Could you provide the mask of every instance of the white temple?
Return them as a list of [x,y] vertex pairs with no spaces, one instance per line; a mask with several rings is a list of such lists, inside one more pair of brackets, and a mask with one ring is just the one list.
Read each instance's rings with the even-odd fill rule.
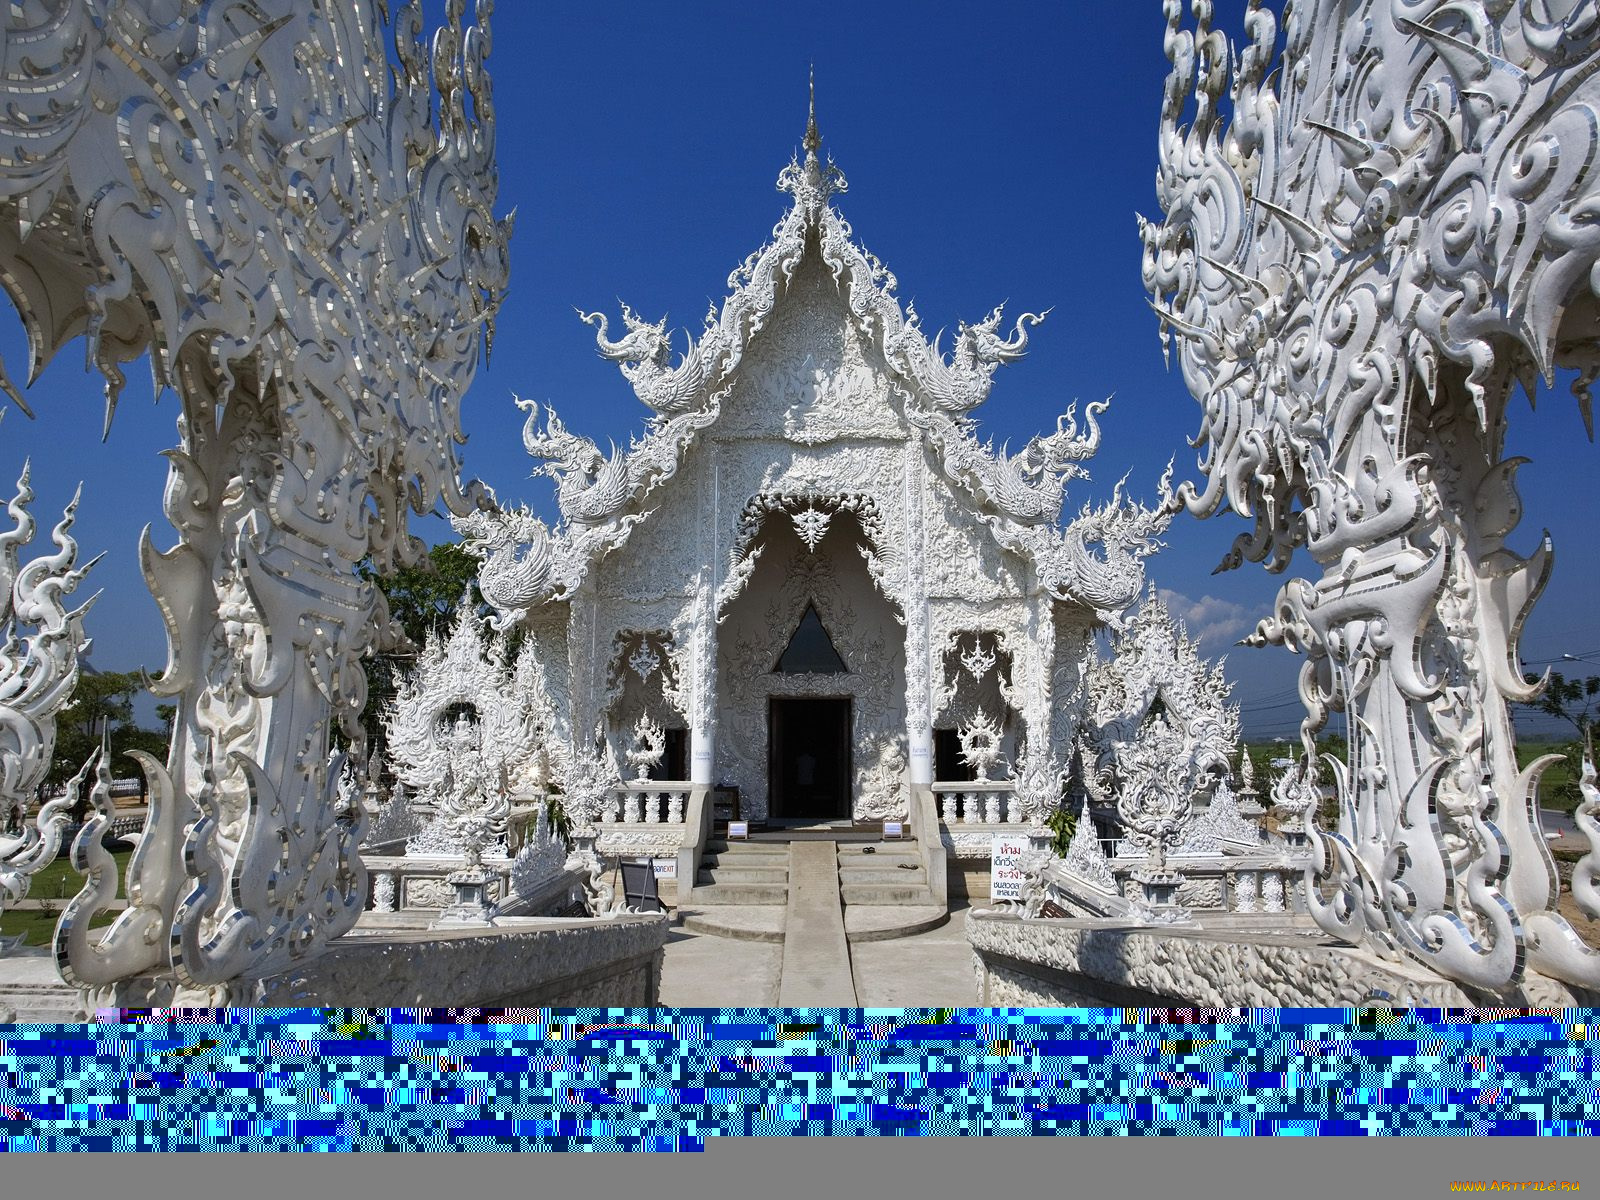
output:
[[[623,308],[624,333],[614,341],[606,317],[592,313],[601,355],[616,362],[651,415],[643,435],[609,456],[530,401],[523,442],[558,488],[561,522],[549,529],[527,510],[477,512],[456,524],[483,564],[479,582],[503,629],[521,622],[538,650],[567,744],[568,796],[618,783],[634,730],[645,718],[667,731],[658,778],[739,789],[742,815],[753,821],[875,821],[906,818],[914,790],[944,778],[967,779],[960,743],[1013,781],[999,819],[1040,826],[1056,808],[1088,697],[1085,682],[1098,628],[1117,625],[1143,589],[1143,562],[1171,518],[1163,503],[1148,509],[1121,499],[1062,523],[1065,489],[1099,448],[1098,403],[1012,454],[977,441],[975,416],[998,366],[1020,359],[1039,316],[1025,312],[1005,334],[999,309],[959,330],[949,357],[925,337],[914,309],[895,299],[896,277],[858,244],[831,200],[847,188],[842,172],[820,158],[814,112],[798,159],[777,180],[793,201],[771,238],[729,276],[731,292],[673,365],[669,331]],[[974,750],[974,729],[996,727],[999,745]]]

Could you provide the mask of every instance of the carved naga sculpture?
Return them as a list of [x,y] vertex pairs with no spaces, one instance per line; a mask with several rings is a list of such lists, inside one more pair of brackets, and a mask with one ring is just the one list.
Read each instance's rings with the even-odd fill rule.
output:
[[670,366],[671,338],[665,329],[666,317],[654,324],[643,321],[626,305],[621,306],[627,333],[617,341],[608,341],[608,322],[604,313],[578,313],[582,321],[596,327],[596,342],[600,356],[617,363],[641,402],[656,412],[656,423],[690,412],[706,404],[705,388],[728,348],[716,323],[714,309],[701,339],[690,338],[686,354],[677,367]]
[[[44,805],[31,825],[10,826],[10,813],[25,814],[49,768],[55,748],[57,715],[70,701],[79,676],[79,660],[91,647],[82,623],[94,599],[70,612],[62,600],[74,591],[97,559],[78,568],[76,540],[70,534],[79,497],[74,496],[52,534],[58,552],[21,564],[19,551],[32,540],[36,526],[28,507],[33,498],[29,467],[25,465],[8,511],[15,527],[0,533],[0,817],[8,826],[0,836],[0,906],[26,897],[31,875],[55,859],[82,773],[62,796]],[[32,627],[35,632],[21,640],[20,627]]]
[[529,414],[524,424],[523,443],[529,456],[546,464],[539,470],[555,481],[562,515],[570,521],[582,525],[601,523],[621,509],[630,497],[627,462],[614,445],[608,459],[592,440],[568,431],[552,406],[546,405],[544,429],[539,428],[540,405],[535,401],[519,399],[516,404]]
[[1251,640],[1302,651],[1303,762],[1294,774],[1303,792],[1313,774],[1314,736],[1334,709],[1349,713],[1350,758],[1337,769],[1341,813],[1336,830],[1309,832],[1321,864],[1311,906],[1322,928],[1389,953],[1405,952],[1455,981],[1496,992],[1516,987],[1527,965],[1583,988],[1600,988],[1600,958],[1554,910],[1558,884],[1537,814],[1537,781],[1549,758],[1518,770],[1508,704],[1538,694],[1519,669],[1517,635],[1551,568],[1548,542],[1524,558],[1505,545],[1521,513],[1513,479],[1521,460],[1502,457],[1511,387],[1565,364],[1579,369],[1578,395],[1587,422],[1589,384],[1600,370],[1596,307],[1600,12],[1593,0],[1558,5],[1400,0],[1312,0],[1287,6],[1280,67],[1271,71],[1277,20],[1258,0],[1247,5],[1245,45],[1234,55],[1212,25],[1210,0],[1194,0],[1194,29],[1184,28],[1180,0],[1166,0],[1169,77],[1161,117],[1158,189],[1164,221],[1142,223],[1144,279],[1190,390],[1202,404],[1203,487],[1181,489],[1189,511],[1207,517],[1225,506],[1254,521],[1223,565],[1250,560],[1281,571],[1304,545],[1322,578],[1290,580]]
[[157,802],[129,877],[130,909],[74,972],[86,987],[116,989],[135,976],[172,976],[212,1002],[226,1001],[233,980],[277,970],[352,926],[364,903],[364,873],[355,852],[356,823],[341,804],[325,750],[336,725],[360,748],[365,685],[360,659],[384,621],[380,594],[353,569],[367,555],[381,572],[422,552],[406,531],[406,508],[466,510],[477,494],[458,482],[459,407],[506,287],[509,222],[495,221],[495,117],[486,69],[492,0],[477,0],[478,26],[463,27],[465,0],[446,0],[446,22],[427,47],[417,0],[396,6],[392,55],[386,49],[389,8],[378,0],[260,0],[247,6],[184,0],[88,0],[74,5],[12,4],[0,13],[0,210],[20,238],[6,239],[0,258],[40,365],[80,332],[106,383],[108,425],[128,361],[148,352],[157,386],[176,390],[182,407],[165,506],[179,543],[164,553],[144,538],[142,566],[167,624],[171,659],[156,691],[175,698],[178,714],[168,769],[151,764]]
[[1025,354],[1028,341],[1028,328],[1040,324],[1048,314],[1023,313],[1018,317],[1011,338],[1002,337],[998,332],[1004,306],[997,306],[982,322],[960,324],[950,360],[946,360],[940,347],[942,334],[936,336],[931,344],[922,336],[919,313],[908,303],[904,324],[886,338],[885,348],[892,364],[903,374],[918,380],[929,408],[960,422],[969,422],[970,413],[987,399],[997,368],[1020,360]]

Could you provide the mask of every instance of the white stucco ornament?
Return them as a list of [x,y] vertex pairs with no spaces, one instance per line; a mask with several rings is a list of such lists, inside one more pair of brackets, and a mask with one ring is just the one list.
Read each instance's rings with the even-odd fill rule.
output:
[[1440,4],[1430,0],[1310,0],[1287,7],[1281,41],[1274,11],[1250,0],[1237,50],[1213,26],[1210,0],[1194,0],[1189,28],[1179,0],[1167,0],[1165,48],[1173,67],[1162,105],[1158,189],[1162,220],[1142,222],[1144,280],[1189,389],[1202,404],[1200,482],[1177,493],[1197,517],[1229,508],[1251,521],[1222,564],[1287,568],[1302,545],[1315,565],[1314,578],[1291,578],[1250,640],[1304,654],[1301,790],[1315,771],[1315,736],[1335,710],[1348,713],[1349,755],[1335,770],[1340,815],[1334,829],[1308,831],[1320,863],[1311,908],[1323,930],[1386,953],[1404,953],[1462,985],[1496,992],[1516,988],[1526,967],[1588,989],[1600,987],[1600,957],[1557,911],[1558,879],[1538,818],[1537,782],[1549,759],[1519,767],[1509,705],[1539,694],[1519,665],[1517,639],[1552,567],[1548,538],[1524,555],[1508,543],[1522,512],[1505,443],[1513,387],[1571,366],[1585,421],[1600,360],[1596,321],[1600,239],[1593,217],[1600,189],[1600,10],[1595,3]]
[[496,778],[504,777],[512,795],[529,801],[543,790],[542,772],[556,722],[536,644],[525,640],[512,662],[506,635],[485,631],[484,623],[464,597],[449,633],[430,630],[414,665],[397,679],[396,695],[382,716],[389,767],[401,786],[420,802],[442,783],[455,755],[451,740],[464,736],[473,741],[473,751]]
[[458,479],[459,403],[489,337],[506,282],[509,223],[495,220],[495,112],[487,75],[490,0],[479,0],[477,26],[465,25],[465,0],[450,0],[430,46],[417,0],[261,0],[245,5],[176,0],[86,0],[82,3],[7,5],[0,16],[0,217],[15,234],[0,247],[0,262],[39,366],[81,333],[89,362],[104,377],[108,426],[130,362],[146,354],[157,389],[176,392],[181,413],[164,506],[178,539],[167,551],[144,539],[141,565],[167,626],[170,662],[155,689],[178,708],[170,762],[150,765],[155,806],[130,872],[131,906],[74,970],[99,1008],[125,980],[148,974],[216,1000],[243,974],[283,969],[352,926],[366,901],[366,881],[326,754],[336,727],[360,750],[365,678],[360,661],[388,625],[378,590],[355,571],[364,558],[380,572],[418,558],[424,547],[406,533],[408,509],[468,511],[479,492]]
[[987,712],[979,714],[977,718],[959,728],[958,732],[962,762],[975,771],[975,779],[985,782],[1001,757],[1000,728]]
[[[65,603],[95,562],[78,566],[76,541],[70,534],[79,498],[75,495],[51,534],[57,550],[23,563],[20,552],[31,542],[37,527],[28,506],[33,499],[30,467],[25,465],[8,509],[12,529],[0,531],[0,824],[0,909],[27,896],[30,877],[57,857],[70,806],[76,803],[76,788],[42,806],[30,820],[27,815],[55,755],[57,715],[69,704],[79,677],[80,659],[91,649],[83,621],[94,600],[70,610]],[[14,829],[9,816],[15,811],[19,819]]]
[[1087,680],[1088,712],[1083,735],[1091,756],[1084,782],[1093,795],[1114,801],[1130,834],[1128,851],[1152,852],[1179,841],[1197,799],[1203,800],[1231,770],[1231,762],[1239,748],[1240,725],[1238,709],[1227,702],[1230,689],[1221,662],[1210,663],[1153,589],[1113,639],[1110,656],[1090,667]]

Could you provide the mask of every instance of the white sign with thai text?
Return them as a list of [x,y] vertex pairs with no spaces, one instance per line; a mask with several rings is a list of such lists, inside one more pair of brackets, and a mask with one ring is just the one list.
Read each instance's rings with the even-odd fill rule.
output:
[[1026,834],[1010,833],[997,833],[992,836],[991,855],[991,901],[1009,900],[1016,901],[1021,900],[1021,888],[1023,880],[1022,863],[1030,848],[1030,842]]

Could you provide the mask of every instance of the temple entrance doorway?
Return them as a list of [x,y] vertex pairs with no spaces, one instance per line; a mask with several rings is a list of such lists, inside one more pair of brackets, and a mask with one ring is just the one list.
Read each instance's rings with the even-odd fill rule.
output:
[[812,819],[823,820],[847,819],[851,813],[849,782],[852,777],[851,750],[851,700],[847,698],[772,698],[769,703],[769,746],[770,816],[780,820]]

